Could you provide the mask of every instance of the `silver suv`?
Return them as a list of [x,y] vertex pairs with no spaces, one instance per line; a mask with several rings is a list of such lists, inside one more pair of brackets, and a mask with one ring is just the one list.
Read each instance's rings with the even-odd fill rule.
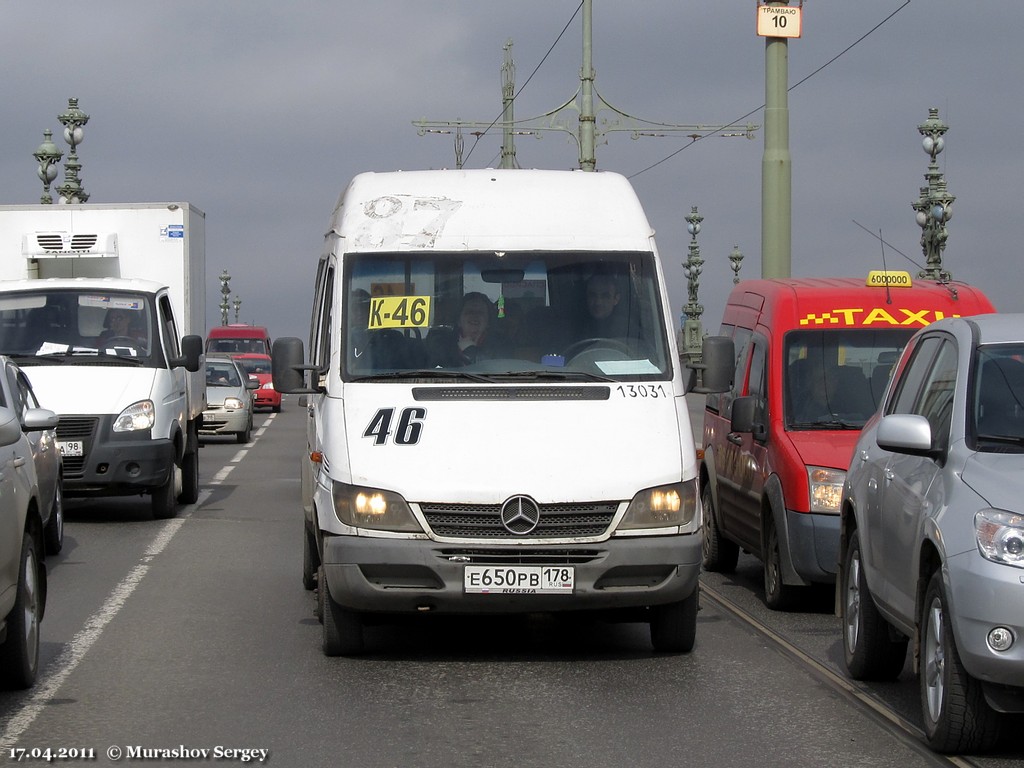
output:
[[997,740],[1003,712],[1024,712],[1024,315],[1008,314],[942,320],[916,333],[902,353],[878,413],[867,423],[854,450],[842,497],[839,584],[846,667],[853,679],[896,679],[904,668],[908,643],[919,678],[924,730],[931,748],[943,752],[971,752],[992,748]]

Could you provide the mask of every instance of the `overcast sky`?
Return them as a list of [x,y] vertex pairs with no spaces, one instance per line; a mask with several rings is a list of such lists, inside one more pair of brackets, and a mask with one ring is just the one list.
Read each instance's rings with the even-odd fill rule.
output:
[[[207,213],[207,324],[219,324],[219,274],[226,268],[244,322],[268,325],[273,336],[306,336],[315,266],[332,207],[348,180],[360,171],[454,167],[453,136],[417,134],[414,119],[492,121],[500,114],[503,46],[511,39],[517,89],[516,119],[539,116],[570,100],[578,89],[582,49],[580,0],[303,0],[293,3],[229,0],[91,0],[87,2],[8,0],[1,5],[0,60],[5,105],[0,115],[0,204],[36,203],[42,191],[32,156],[48,127],[66,154],[57,117],[72,96],[90,117],[79,152],[83,185],[94,203],[187,201]],[[871,31],[866,38],[790,92],[790,141],[793,160],[793,275],[859,275],[882,264],[877,233],[920,265],[924,262],[911,203],[917,200],[928,164],[917,129],[934,106],[950,127],[940,162],[955,203],[943,265],[957,278],[982,286],[1000,311],[1023,311],[1020,247],[1024,100],[1022,92],[1024,4],[1019,0],[968,3],[951,0],[805,0],[802,39],[789,41],[789,83],[799,83]],[[756,0],[593,0],[593,54],[597,91],[608,104],[632,116],[672,124],[727,124],[752,111],[749,121],[763,124],[765,44],[755,33]],[[735,245],[746,255],[741,276],[760,277],[760,197],[763,138],[707,138],[649,170],[643,170],[691,143],[685,134],[635,139],[626,131],[606,131],[597,149],[598,167],[630,176],[658,236],[676,316],[687,297],[682,268],[689,242],[684,217],[696,205],[705,222],[698,240],[705,263],[700,288],[705,327],[716,331],[732,277],[727,256]],[[576,143],[564,132],[517,138],[517,162],[523,168],[574,168],[579,160]],[[501,136],[498,125],[487,137],[465,136],[466,168],[498,165]],[[887,247],[888,267],[919,269]],[[599,125],[617,115],[599,112]]]

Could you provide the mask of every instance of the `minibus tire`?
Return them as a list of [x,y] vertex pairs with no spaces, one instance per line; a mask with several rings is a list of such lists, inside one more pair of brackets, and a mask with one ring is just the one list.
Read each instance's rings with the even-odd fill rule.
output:
[[302,582],[304,588],[308,591],[313,590],[317,584],[317,575],[319,563],[319,558],[316,554],[316,540],[304,523],[303,528],[303,559]]
[[695,643],[697,619],[699,604],[699,591],[696,587],[690,596],[681,601],[665,605],[655,606],[651,608],[650,632],[652,645],[655,651],[665,653],[689,653],[693,648]]
[[702,488],[703,526],[702,559],[704,569],[710,572],[731,573],[736,570],[739,554],[739,547],[736,543],[726,539],[721,534],[709,481]]
[[322,636],[322,648],[324,655],[329,657],[355,655],[363,652],[364,644],[362,622],[358,614],[344,609],[335,602],[331,596],[326,578],[325,569],[321,568],[320,572],[319,599],[321,604]]

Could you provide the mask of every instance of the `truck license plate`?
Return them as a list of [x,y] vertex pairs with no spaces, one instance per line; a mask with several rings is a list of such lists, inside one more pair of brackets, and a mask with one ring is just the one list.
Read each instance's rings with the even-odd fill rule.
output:
[[58,447],[61,455],[64,456],[78,457],[83,456],[83,445],[82,441],[58,441]]
[[490,566],[466,565],[464,573],[464,593],[481,594],[574,594],[574,568],[570,566]]

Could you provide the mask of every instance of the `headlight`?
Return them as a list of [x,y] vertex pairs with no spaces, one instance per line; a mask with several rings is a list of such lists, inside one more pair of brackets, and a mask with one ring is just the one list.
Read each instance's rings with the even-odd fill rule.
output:
[[846,471],[828,468],[809,466],[807,470],[808,474],[810,511],[833,514],[839,514],[843,487],[846,477]]
[[622,520],[618,526],[618,530],[630,530],[677,526],[684,526],[692,522],[696,515],[698,499],[696,479],[685,482],[655,487],[640,492],[632,499]]
[[975,525],[977,544],[982,556],[989,560],[1018,567],[1024,567],[1024,516],[994,509],[985,509],[975,515]]
[[123,410],[114,421],[112,428],[114,432],[126,432],[152,429],[155,422],[155,411],[153,401],[145,400],[134,403]]
[[332,488],[335,513],[340,521],[349,526],[370,529],[421,533],[422,529],[416,521],[408,505],[400,495],[384,490],[354,486],[334,481]]
[[241,399],[234,397],[226,397],[224,401],[224,408],[231,410],[239,410],[244,409],[245,405]]

